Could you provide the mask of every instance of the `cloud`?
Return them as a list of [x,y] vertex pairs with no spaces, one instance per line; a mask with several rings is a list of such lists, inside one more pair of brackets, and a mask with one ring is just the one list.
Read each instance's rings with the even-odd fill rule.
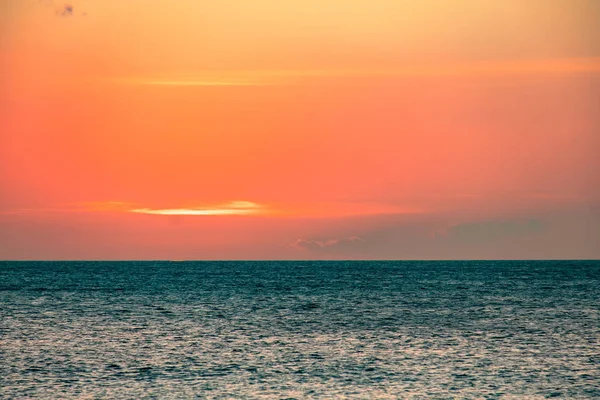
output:
[[71,16],[73,15],[74,7],[70,4],[65,4],[59,12],[59,15],[64,16]]
[[[544,258],[546,253],[559,258],[573,247],[572,242],[588,243],[593,235],[591,228],[586,228],[589,236],[575,240],[565,239],[566,231],[581,236],[584,228],[578,223],[573,222],[571,227],[548,218],[542,219],[533,218],[488,220],[468,222],[450,222],[447,217],[435,215],[405,216],[389,215],[385,217],[366,217],[341,221],[337,224],[314,226],[312,233],[308,232],[290,246],[297,250],[301,250],[310,257],[318,258],[361,259],[488,259],[511,258]],[[588,245],[582,244],[582,252],[589,253]]]
[[291,246],[300,249],[307,250],[313,252],[326,252],[333,253],[351,251],[360,250],[361,246],[364,242],[363,239],[357,236],[352,236],[350,237],[333,239],[323,240],[317,240],[299,239]]
[[248,201],[232,201],[227,203],[211,205],[204,205],[195,207],[169,208],[162,209],[144,208],[137,204],[129,202],[115,201],[89,201],[87,202],[78,202],[70,203],[48,207],[34,208],[25,208],[5,210],[0,210],[0,215],[24,215],[37,214],[60,213],[78,213],[101,212],[120,212],[144,214],[165,215],[245,215],[266,213],[270,211],[266,206]]
[[[38,0],[37,3],[45,7],[50,8],[54,8],[56,16],[63,17],[69,17],[77,15],[75,11],[75,6],[71,3],[63,3],[52,0]],[[88,12],[83,12],[78,15],[86,16]]]
[[93,201],[89,202],[82,202],[72,203],[72,208],[82,211],[124,211],[130,209],[134,204],[129,202],[115,201]]
[[135,213],[161,215],[187,215],[206,216],[229,215],[250,215],[264,213],[267,211],[266,207],[253,202],[245,201],[235,201],[227,203],[210,206],[206,206],[186,208],[154,209],[146,208],[139,208],[128,210],[131,212]]
[[263,81],[252,81],[248,80],[246,81],[224,80],[170,80],[166,81],[149,81],[139,82],[139,84],[146,85],[169,86],[262,86],[273,85],[273,82]]
[[[399,68],[383,69],[333,69],[297,70],[293,69],[267,70],[206,71],[194,75],[184,74],[138,77],[125,77],[114,79],[116,83],[127,85],[161,86],[170,87],[238,87],[293,85],[301,85],[322,79],[349,79],[375,78],[392,79],[404,77],[425,76],[497,76],[539,74],[576,74],[600,72],[600,57],[579,57],[535,60],[491,61],[474,61],[459,63],[435,64],[425,64],[419,63]],[[69,14],[66,9],[62,11],[63,15],[72,15],[73,8]]]
[[413,215],[423,213],[420,209],[408,207],[394,207],[376,204],[365,203],[275,203],[267,205],[249,201],[235,201],[213,204],[202,203],[191,206],[179,204],[171,204],[162,208],[154,208],[145,204],[117,201],[88,201],[46,206],[38,208],[26,208],[7,210],[0,210],[0,214],[26,214],[64,212],[91,212],[106,211],[161,215],[267,215],[288,218],[312,218],[317,219],[340,218],[354,216],[395,215]]
[[454,241],[476,243],[493,241],[540,233],[545,229],[545,222],[534,219],[528,219],[526,220],[511,220],[489,221],[464,223],[453,226],[445,230],[439,231],[436,236],[442,236]]
[[85,202],[75,202],[62,204],[52,205],[48,207],[30,208],[20,208],[4,210],[0,210],[0,215],[36,215],[43,214],[66,213],[77,213],[100,212],[118,212],[129,211],[134,205],[133,203],[118,201],[89,201]]

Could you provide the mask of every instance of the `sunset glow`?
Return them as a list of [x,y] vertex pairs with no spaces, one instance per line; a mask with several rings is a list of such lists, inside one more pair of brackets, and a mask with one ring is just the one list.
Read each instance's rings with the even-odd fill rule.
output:
[[78,0],[66,5],[44,0],[8,0],[0,3],[2,81],[0,88],[0,258],[79,258],[88,253],[100,258],[478,258],[600,258],[600,157],[600,126],[596,94],[600,88],[599,3],[595,0],[418,1],[380,0],[283,1],[277,0],[210,1],[198,0]]
[[259,214],[267,212],[263,207],[255,203],[244,201],[238,201],[206,208],[193,208],[171,209],[155,209],[141,208],[129,210],[132,212],[136,213],[160,215],[194,215],[207,216],[230,215],[246,215]]

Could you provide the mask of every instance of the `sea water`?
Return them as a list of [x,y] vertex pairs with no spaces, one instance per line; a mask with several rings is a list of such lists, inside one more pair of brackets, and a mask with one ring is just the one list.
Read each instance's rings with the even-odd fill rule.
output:
[[0,398],[117,398],[122,399],[155,398],[440,398],[599,398],[600,390],[600,261],[418,261],[188,262],[0,262]]

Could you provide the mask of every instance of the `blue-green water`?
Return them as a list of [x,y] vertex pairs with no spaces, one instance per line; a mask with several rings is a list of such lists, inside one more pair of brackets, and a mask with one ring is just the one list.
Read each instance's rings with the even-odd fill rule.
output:
[[600,261],[345,262],[314,262],[0,262],[0,398],[349,398],[591,398],[600,397]]

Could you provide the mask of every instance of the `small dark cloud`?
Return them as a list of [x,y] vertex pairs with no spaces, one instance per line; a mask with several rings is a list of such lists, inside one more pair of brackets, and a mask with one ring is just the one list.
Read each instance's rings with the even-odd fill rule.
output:
[[37,0],[38,4],[42,6],[54,9],[56,16],[63,17],[69,17],[78,15],[85,16],[87,15],[87,12],[76,12],[76,7],[71,3],[66,3],[62,4],[53,0]]
[[65,4],[59,11],[59,15],[64,16],[72,16],[74,11],[74,7],[70,4]]
[[[315,227],[314,235],[304,237],[293,243],[292,247],[316,258],[401,259],[472,259],[539,258],[547,257],[551,254],[555,257],[561,256],[568,245],[565,231],[574,232],[582,229],[578,226],[566,227],[564,223],[557,227],[553,220],[532,218],[491,220],[464,222],[448,226],[444,218],[429,218],[416,221],[390,217],[386,220],[371,219],[362,221],[352,220],[351,224],[334,227]],[[589,242],[578,237],[573,242]],[[556,251],[549,249],[556,246]]]
[[292,246],[296,248],[312,251],[323,252],[329,252],[334,253],[344,251],[359,249],[364,240],[359,237],[353,236],[344,238],[323,240],[318,240],[298,239]]

